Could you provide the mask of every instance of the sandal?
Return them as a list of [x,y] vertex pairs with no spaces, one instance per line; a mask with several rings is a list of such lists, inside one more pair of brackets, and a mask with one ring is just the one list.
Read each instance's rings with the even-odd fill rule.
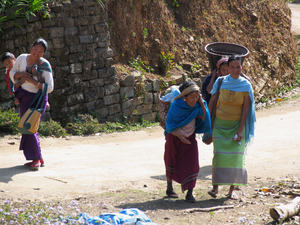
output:
[[178,194],[175,193],[174,190],[166,190],[166,195],[171,198],[178,198],[179,197]]
[[211,191],[208,191],[208,193],[211,197],[216,198],[217,196],[217,192],[216,191],[212,189]]
[[238,195],[234,192],[232,193],[230,194],[232,195],[228,194],[227,193],[227,197],[233,200],[239,200],[239,199]]
[[196,201],[196,200],[192,194],[190,195],[186,195],[186,201],[191,203],[195,203]]
[[32,161],[31,165],[31,169],[35,171],[37,171],[39,169],[40,165],[40,160],[35,160],[33,161]]
[[32,162],[27,162],[29,163],[25,163],[24,166],[31,166],[32,164]]
[[43,158],[41,159],[40,160],[40,167],[44,167],[45,166]]

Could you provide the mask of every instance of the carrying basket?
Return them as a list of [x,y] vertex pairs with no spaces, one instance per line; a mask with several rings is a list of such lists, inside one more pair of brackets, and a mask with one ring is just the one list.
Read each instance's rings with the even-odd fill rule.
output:
[[161,100],[161,97],[164,95],[165,91],[161,92],[160,91],[158,98],[159,96],[159,105],[160,121],[160,125],[164,130],[165,128],[165,120],[166,120],[169,108],[170,108],[171,102],[168,102]]
[[242,64],[243,62],[245,57],[249,54],[249,50],[245,47],[244,46],[232,43],[220,42],[214,42],[216,43],[211,43],[206,45],[205,48],[204,48],[207,53],[211,70],[213,70],[216,68],[216,64],[220,58],[221,59],[223,57],[229,57],[232,55],[239,55],[241,58]]

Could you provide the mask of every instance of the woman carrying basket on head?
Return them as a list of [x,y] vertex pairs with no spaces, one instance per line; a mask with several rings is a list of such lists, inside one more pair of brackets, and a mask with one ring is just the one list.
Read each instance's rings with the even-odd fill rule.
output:
[[210,112],[213,108],[214,102],[217,101],[216,115],[213,126],[213,138],[214,154],[212,166],[212,179],[213,189],[207,193],[215,198],[217,195],[219,185],[230,185],[228,196],[232,199],[238,200],[238,196],[235,192],[235,186],[247,186],[247,171],[245,165],[245,149],[254,135],[254,124],[256,120],[255,111],[253,90],[251,84],[248,79],[242,77],[242,70],[241,57],[237,56],[231,56],[228,60],[228,69],[230,74],[225,76],[220,87],[219,99],[217,99],[218,86],[220,78],[217,79],[211,92],[212,96],[209,105]]
[[198,153],[197,140],[196,142],[195,133],[204,133],[206,132],[211,134],[211,126],[210,115],[205,101],[203,100],[198,87],[195,83],[190,81],[188,82],[184,82],[179,88],[181,93],[176,97],[173,100],[167,115],[166,124],[166,138],[164,158],[166,170],[167,184],[167,190],[166,192],[167,196],[176,198],[179,196],[173,191],[172,180],[173,180],[181,184],[182,191],[188,190],[186,197],[187,202],[194,202],[196,201],[193,195],[193,189],[195,186],[199,170]]
[[[47,49],[47,43],[43,38],[39,38],[32,44],[30,54],[23,54],[18,57],[13,67],[10,72],[10,79],[15,83],[17,88],[15,92],[15,97],[20,98],[20,118],[24,115],[34,98],[37,92],[44,89],[46,83],[48,87],[46,92],[49,93],[53,91],[54,85],[51,65],[47,60],[42,57]],[[25,165],[30,167],[34,170],[38,170],[39,166],[44,166],[44,161],[42,157],[40,145],[40,141],[37,133],[33,134],[22,134],[19,150],[23,150],[26,160],[31,160],[33,161],[25,164]],[[44,100],[41,104],[44,106],[41,118],[45,112],[46,108],[46,104],[48,100],[48,93],[46,95]]]

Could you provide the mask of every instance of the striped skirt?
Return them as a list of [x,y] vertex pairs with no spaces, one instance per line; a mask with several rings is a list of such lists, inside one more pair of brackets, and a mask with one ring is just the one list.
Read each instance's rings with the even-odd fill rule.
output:
[[248,179],[247,171],[245,165],[245,128],[243,131],[243,135],[240,146],[238,142],[233,140],[233,138],[238,129],[239,129],[240,121],[229,121],[218,119],[216,116],[213,128],[213,139],[214,153],[212,169],[212,185],[225,185],[246,186]]

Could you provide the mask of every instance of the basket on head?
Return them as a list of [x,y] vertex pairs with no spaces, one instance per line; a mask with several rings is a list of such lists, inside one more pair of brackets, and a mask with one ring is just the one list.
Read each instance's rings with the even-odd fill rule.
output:
[[205,50],[207,53],[211,70],[213,70],[217,67],[216,66],[217,61],[223,57],[229,57],[232,55],[239,55],[241,58],[243,64],[243,62],[245,57],[249,54],[249,50],[245,47],[241,45],[231,43],[221,42],[214,42],[216,43],[211,43],[206,45],[205,48]]
[[165,91],[161,92],[160,91],[158,98],[159,96],[159,105],[160,121],[160,125],[164,130],[165,128],[165,120],[166,120],[169,108],[170,108],[171,102],[168,102],[161,100],[161,97],[164,95]]

